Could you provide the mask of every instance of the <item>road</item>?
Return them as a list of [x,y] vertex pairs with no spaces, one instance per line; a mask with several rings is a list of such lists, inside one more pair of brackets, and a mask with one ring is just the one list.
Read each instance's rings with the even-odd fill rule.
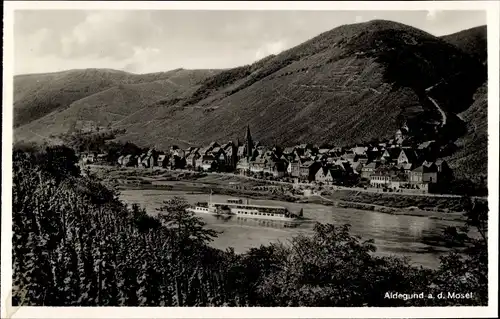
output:
[[427,97],[431,102],[437,109],[440,113],[442,117],[441,126],[442,128],[445,124],[446,125],[447,120],[447,116],[443,109],[440,107],[436,100],[429,96],[430,91],[436,86],[440,83],[438,83],[426,89]]
[[447,120],[447,116],[446,114],[435,100],[429,96],[428,97],[428,98],[435,106],[441,114],[442,118],[441,126],[442,128],[445,124],[446,125]]

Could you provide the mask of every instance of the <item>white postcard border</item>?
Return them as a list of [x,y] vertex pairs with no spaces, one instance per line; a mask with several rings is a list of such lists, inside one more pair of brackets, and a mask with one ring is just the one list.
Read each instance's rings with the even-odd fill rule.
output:
[[[360,317],[364,318],[433,317],[447,318],[472,317],[498,317],[498,191],[499,163],[498,159],[499,129],[499,3],[495,1],[414,1],[410,2],[398,1],[359,2],[355,1],[343,2],[249,2],[197,1],[157,2],[149,1],[141,2],[61,1],[20,1],[18,2],[4,2],[4,45],[2,143],[2,178],[1,289],[1,318],[203,318],[348,318]],[[160,9],[179,10],[343,10],[486,10],[488,25],[488,69],[489,73],[488,98],[488,119],[489,141],[488,151],[489,227],[489,292],[490,298],[488,307],[382,308],[233,308],[224,307],[216,308],[188,308],[74,307],[30,307],[12,308],[10,304],[10,291],[12,283],[11,251],[12,207],[12,134],[13,74],[13,11],[26,9],[39,10],[59,9],[114,10]]]

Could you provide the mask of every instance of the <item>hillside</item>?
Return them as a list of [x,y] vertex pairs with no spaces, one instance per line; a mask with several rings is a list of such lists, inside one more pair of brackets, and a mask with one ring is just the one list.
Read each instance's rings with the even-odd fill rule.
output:
[[[451,121],[444,129],[450,134],[447,138],[456,139],[461,129],[466,130],[466,125],[455,115],[465,112],[473,102],[473,95],[486,78],[485,69],[481,63],[453,45],[439,38],[409,26],[388,21],[376,20],[365,23],[340,26],[275,56],[268,57],[251,65],[221,71],[194,85],[182,88],[160,78],[148,83],[144,91],[137,82],[118,88],[107,83],[99,91],[76,100],[64,111],[51,113],[17,129],[15,138],[37,139],[36,134],[53,134],[66,132],[76,120],[93,120],[104,126],[123,128],[127,131],[120,139],[127,140],[146,146],[166,147],[175,143],[181,146],[206,144],[213,140],[224,141],[243,137],[245,125],[249,124],[255,138],[266,143],[286,145],[305,142],[338,144],[342,145],[389,137],[405,122],[423,138],[431,138],[442,121],[442,111]],[[27,90],[16,80],[16,91],[20,97]],[[439,109],[429,100],[430,95],[440,105]],[[436,86],[429,94],[425,90],[432,86]],[[58,86],[50,85],[51,92]],[[65,90],[72,90],[73,84]]]
[[467,178],[479,181],[482,178],[486,178],[488,169],[488,128],[487,130],[488,121],[487,84],[485,83],[479,88],[474,96],[475,100],[471,107],[459,115],[467,124],[467,134],[459,139],[456,144],[460,149],[449,158],[450,166],[455,169],[455,176],[463,178]]
[[[32,74],[15,76],[14,81],[14,126],[17,127],[34,121],[54,111],[60,111],[69,108],[74,102],[115,87],[130,84],[143,84],[158,81],[180,80],[179,85],[192,85],[202,80],[207,75],[211,75],[212,71],[192,71],[179,69],[174,71],[138,75],[116,70],[100,69],[86,69],[84,70],[72,70],[60,72],[43,74]],[[109,98],[102,101],[107,102]]]
[[[488,147],[488,132],[487,128],[488,122],[487,81],[482,86],[478,88],[474,95],[474,103],[466,110],[458,115],[461,119],[467,123],[467,131],[465,135],[458,139],[457,144],[459,150],[449,158],[451,166],[456,169],[455,172],[458,177],[479,180],[487,177],[488,157],[487,151]],[[442,37],[442,39],[454,45],[463,51],[473,56],[483,63],[487,62],[487,26],[479,26]]]
[[487,62],[487,26],[484,25],[465,30],[455,33],[440,37],[444,40],[456,46],[465,52],[476,57],[482,62]]
[[20,140],[45,140],[51,135],[57,135],[78,127],[80,121],[94,121],[97,125],[106,126],[110,123],[117,123],[154,102],[167,98],[190,93],[201,82],[206,78],[218,72],[213,70],[188,70],[178,69],[167,72],[138,75],[120,71],[91,69],[93,70],[77,70],[48,74],[37,74],[16,76],[14,80],[14,114],[18,124],[28,121],[25,125],[15,129],[15,139]]

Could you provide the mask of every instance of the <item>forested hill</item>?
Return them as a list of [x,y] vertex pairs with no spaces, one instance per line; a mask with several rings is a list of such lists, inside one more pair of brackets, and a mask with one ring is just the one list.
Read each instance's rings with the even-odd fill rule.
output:
[[458,32],[440,37],[444,40],[456,46],[465,52],[477,58],[482,62],[487,62],[487,26],[483,25]]
[[[478,88],[474,95],[474,103],[458,116],[467,124],[467,132],[456,142],[459,148],[459,150],[449,158],[451,165],[456,168],[456,175],[476,180],[486,179],[487,175],[488,159],[488,116],[488,84],[486,78],[484,83]],[[469,29],[441,37],[444,40],[454,45],[477,59],[483,63],[487,63],[487,26],[479,26],[474,28]]]

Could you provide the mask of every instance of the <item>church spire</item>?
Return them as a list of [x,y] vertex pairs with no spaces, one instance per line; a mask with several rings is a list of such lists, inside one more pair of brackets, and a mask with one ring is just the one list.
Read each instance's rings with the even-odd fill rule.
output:
[[247,155],[247,159],[249,160],[252,158],[253,152],[253,143],[250,131],[250,128],[248,124],[245,138]]

